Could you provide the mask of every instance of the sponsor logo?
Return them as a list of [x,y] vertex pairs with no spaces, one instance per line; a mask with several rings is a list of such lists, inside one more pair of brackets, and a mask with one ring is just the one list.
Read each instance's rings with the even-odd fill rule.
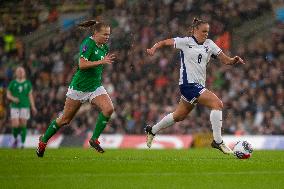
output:
[[206,53],[208,53],[209,47],[208,46],[204,46]]

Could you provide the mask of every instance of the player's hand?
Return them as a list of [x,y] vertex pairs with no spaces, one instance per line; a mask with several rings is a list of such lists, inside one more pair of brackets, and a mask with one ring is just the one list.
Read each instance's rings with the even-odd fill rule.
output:
[[112,64],[112,62],[113,64],[115,57],[116,59],[115,54],[108,54],[103,58],[105,59],[102,59],[103,64]]
[[242,58],[238,57],[240,56],[235,56],[234,59],[234,63],[236,63],[245,64],[245,63]]
[[18,104],[19,102],[19,100],[16,96],[13,100],[14,103]]
[[154,47],[151,48],[146,50],[147,53],[151,56],[153,56],[155,54],[156,48],[152,48]]

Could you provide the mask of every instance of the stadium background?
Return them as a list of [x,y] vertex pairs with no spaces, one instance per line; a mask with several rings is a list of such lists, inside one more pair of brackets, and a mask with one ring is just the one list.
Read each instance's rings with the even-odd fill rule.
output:
[[[153,124],[159,120],[167,113],[173,110],[179,99],[178,83],[179,69],[179,61],[178,52],[172,49],[162,49],[155,57],[148,57],[145,53],[145,49],[161,39],[187,35],[189,27],[194,16],[208,20],[211,25],[209,38],[213,39],[228,55],[239,55],[245,59],[246,65],[225,66],[213,61],[208,68],[207,77],[207,87],[215,92],[224,103],[223,124],[225,140],[234,141],[236,136],[244,136],[256,146],[260,143],[265,145],[258,148],[271,149],[284,148],[284,118],[283,66],[284,58],[284,28],[283,1],[257,0],[247,1],[243,0],[235,1],[218,0],[214,1],[185,0],[129,1],[124,0],[94,1],[44,1],[40,3],[34,3],[30,0],[14,1],[1,1],[0,48],[0,146],[9,147],[12,141],[11,130],[9,123],[9,109],[5,94],[7,84],[12,80],[14,69],[19,65],[24,66],[32,83],[38,114],[31,119],[28,124],[28,130],[27,147],[35,147],[38,136],[43,133],[51,119],[57,116],[63,108],[67,88],[70,80],[76,68],[78,48],[83,38],[91,33],[77,29],[76,25],[81,21],[92,18],[99,20],[103,18],[109,21],[113,27],[110,42],[111,51],[117,54],[117,61],[111,66],[106,66],[104,73],[104,85],[114,103],[115,113],[105,130],[103,137],[103,145],[111,144],[109,147],[123,147],[122,143],[132,144],[136,140],[138,147],[144,140],[144,128],[146,124]],[[160,143],[155,147],[176,147],[180,144],[164,144],[172,139],[183,143],[182,148],[187,148],[192,145],[199,146],[206,146],[211,140],[211,128],[209,120],[209,110],[198,105],[185,121],[178,123],[162,132],[167,138],[158,139]],[[70,125],[63,128],[53,139],[54,147],[63,146],[86,146],[85,142],[95,125],[95,121],[98,113],[96,109],[84,104]],[[120,145],[116,146],[112,141],[120,141]],[[184,143],[182,137],[187,137]]]

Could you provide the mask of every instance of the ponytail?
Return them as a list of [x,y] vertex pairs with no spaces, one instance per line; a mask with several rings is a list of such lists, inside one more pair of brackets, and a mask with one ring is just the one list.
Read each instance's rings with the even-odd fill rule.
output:
[[110,27],[110,25],[103,22],[99,22],[95,20],[89,20],[85,21],[79,24],[78,25],[79,28],[88,29],[89,29],[95,32],[96,31],[100,31],[102,27]]
[[78,27],[85,28],[89,28],[95,25],[96,23],[97,25],[97,21],[93,20],[87,20],[89,21],[85,21],[79,24],[78,23]]

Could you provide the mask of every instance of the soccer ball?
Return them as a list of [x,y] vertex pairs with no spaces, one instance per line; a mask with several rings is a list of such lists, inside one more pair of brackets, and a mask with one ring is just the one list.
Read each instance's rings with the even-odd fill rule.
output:
[[246,141],[238,141],[235,145],[233,149],[233,152],[235,156],[239,159],[247,159],[251,157],[253,150],[253,149],[250,143]]

